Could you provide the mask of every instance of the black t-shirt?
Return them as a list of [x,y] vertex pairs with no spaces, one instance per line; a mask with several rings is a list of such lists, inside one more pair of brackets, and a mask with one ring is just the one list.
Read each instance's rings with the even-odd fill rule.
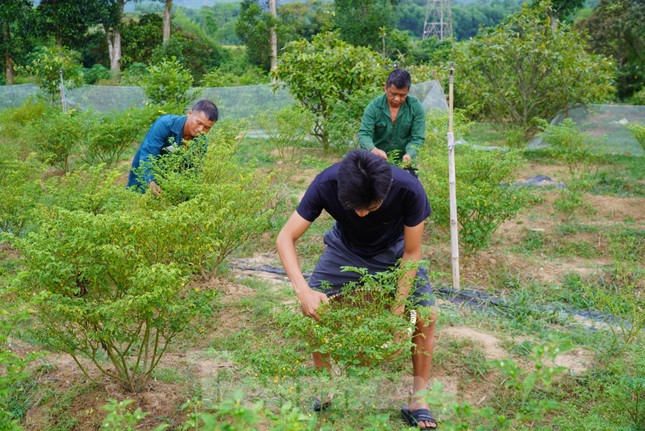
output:
[[337,221],[334,228],[338,230],[345,245],[356,254],[366,256],[376,255],[403,238],[404,226],[413,227],[425,220],[432,212],[424,189],[417,178],[406,171],[392,165],[392,185],[383,203],[380,208],[364,217],[360,217],[352,210],[344,208],[338,198],[338,185],[337,180],[339,164],[335,164],[321,172],[309,186],[297,209],[298,214],[306,220],[312,222],[325,210]]

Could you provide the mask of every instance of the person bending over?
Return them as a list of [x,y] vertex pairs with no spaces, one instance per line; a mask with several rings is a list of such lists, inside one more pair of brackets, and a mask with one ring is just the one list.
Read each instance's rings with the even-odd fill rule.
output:
[[[278,235],[276,245],[284,269],[300,302],[303,314],[318,320],[317,308],[328,300],[328,296],[339,292],[345,284],[361,279],[359,273],[341,271],[344,266],[367,268],[370,273],[388,271],[400,261],[419,262],[425,220],[431,212],[426,193],[420,182],[406,171],[365,150],[352,150],[338,163],[322,171],[309,186],[301,201]],[[417,425],[422,429],[435,429],[436,423],[419,393],[427,388],[433,351],[436,314],[433,310],[426,319],[418,319],[413,336],[414,347],[412,353],[413,377],[413,401],[401,411],[409,424]],[[335,224],[324,236],[325,248],[308,282],[303,276],[295,244],[324,210],[334,218]],[[420,267],[403,275],[397,287],[397,303],[404,304],[411,290],[413,279],[417,282],[413,300],[418,307],[433,307],[432,292],[426,268]],[[313,352],[314,366],[321,368],[327,366],[322,354]],[[394,311],[398,314],[404,311],[402,305]]]
[[169,114],[160,116],[151,126],[134,157],[128,180],[127,187],[137,191],[143,193],[149,188],[154,194],[159,194],[161,190],[154,177],[148,165],[159,156],[176,151],[180,146],[185,145],[187,141],[195,140],[197,145],[202,145],[204,154],[208,144],[206,135],[218,120],[218,110],[215,104],[209,100],[203,99],[198,101],[186,115],[182,116]]

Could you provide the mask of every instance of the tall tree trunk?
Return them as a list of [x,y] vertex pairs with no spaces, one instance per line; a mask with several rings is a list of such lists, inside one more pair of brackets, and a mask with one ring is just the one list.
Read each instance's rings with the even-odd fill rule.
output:
[[6,46],[4,55],[5,71],[5,80],[7,85],[14,85],[15,72],[13,60],[10,52],[8,46],[10,46],[10,34],[7,21],[2,24],[3,39],[6,43]]
[[107,41],[110,60],[110,71],[113,76],[117,76],[120,74],[121,58],[121,37],[120,32],[118,28],[111,29],[106,29],[106,35]]
[[163,22],[163,42],[164,46],[170,39],[171,23],[171,18],[172,0],[165,0],[165,8]]
[[118,14],[114,28],[107,28],[105,29],[107,41],[110,60],[110,72],[113,77],[120,75],[121,69],[121,38],[120,29],[124,12],[124,7],[126,0],[118,0]]
[[14,62],[8,50],[5,54],[5,80],[7,85],[12,85],[14,84],[15,74]]
[[277,0],[269,0],[269,6],[271,15],[273,21],[270,30],[271,59],[271,69],[274,73],[277,68],[277,37],[276,33],[277,11]]
[[63,46],[62,40],[62,36],[61,27],[59,26],[56,27],[55,43],[57,47],[62,48]]

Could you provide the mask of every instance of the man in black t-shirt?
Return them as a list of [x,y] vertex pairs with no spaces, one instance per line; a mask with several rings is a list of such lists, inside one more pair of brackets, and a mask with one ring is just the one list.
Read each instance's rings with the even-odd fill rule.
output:
[[[342,161],[322,171],[309,186],[302,200],[279,234],[276,243],[283,266],[300,301],[303,313],[317,320],[316,310],[321,303],[328,301],[328,296],[340,291],[344,284],[360,279],[360,273],[341,271],[342,266],[367,268],[370,273],[382,272],[392,268],[399,260],[416,262],[420,260],[424,222],[431,212],[425,191],[416,177],[365,150],[349,151]],[[308,283],[302,275],[295,244],[324,209],[336,220],[333,228],[325,234],[324,241],[327,246],[319,260]],[[412,354],[414,382],[413,395],[427,389],[434,342],[435,315],[430,319],[418,319],[413,338],[415,348]],[[396,296],[407,300],[413,279],[421,280],[414,293],[417,306],[432,306],[431,289],[426,270],[422,267],[407,274],[400,280]],[[421,396],[413,396],[412,402],[401,411],[407,421],[417,425],[422,429],[432,429],[437,426]],[[315,367],[322,367],[326,365],[321,353],[313,352]],[[405,306],[401,305],[395,312],[402,313]],[[323,291],[323,282],[330,287]]]

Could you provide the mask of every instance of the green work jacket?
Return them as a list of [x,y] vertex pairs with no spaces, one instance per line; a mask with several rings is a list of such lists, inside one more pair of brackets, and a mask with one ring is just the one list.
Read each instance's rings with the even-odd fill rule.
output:
[[371,150],[375,147],[384,151],[391,157],[400,161],[403,155],[407,153],[413,158],[417,156],[418,149],[423,143],[425,139],[425,112],[420,102],[412,96],[408,96],[399,109],[395,122],[391,121],[390,113],[385,94],[370,101],[364,112],[358,135],[358,139],[360,147],[367,150]]

